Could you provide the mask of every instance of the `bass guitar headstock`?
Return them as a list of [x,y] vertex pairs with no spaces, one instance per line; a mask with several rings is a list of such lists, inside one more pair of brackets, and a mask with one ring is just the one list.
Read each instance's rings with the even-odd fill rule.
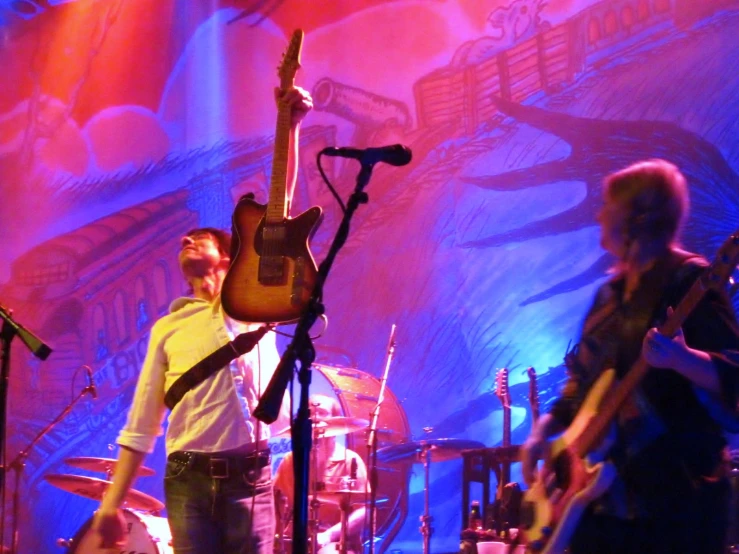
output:
[[700,278],[704,288],[718,290],[720,291],[725,289],[727,283],[734,285],[734,276],[739,260],[739,230],[734,233],[723,243],[710,267],[705,270]]

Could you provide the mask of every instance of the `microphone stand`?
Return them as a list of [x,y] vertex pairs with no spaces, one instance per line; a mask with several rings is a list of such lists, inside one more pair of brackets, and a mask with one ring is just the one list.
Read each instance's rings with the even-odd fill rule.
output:
[[357,177],[355,189],[349,199],[341,222],[326,257],[319,266],[316,282],[310,300],[297,325],[292,341],[287,348],[254,412],[255,417],[269,424],[276,420],[287,386],[294,375],[296,361],[301,362],[298,374],[301,390],[298,410],[292,426],[291,435],[293,452],[294,488],[293,533],[293,554],[306,554],[308,535],[308,499],[310,456],[310,451],[312,444],[312,423],[309,406],[309,390],[311,379],[311,366],[315,358],[315,351],[309,333],[311,327],[324,311],[322,301],[324,284],[337,254],[348,238],[350,222],[359,205],[368,203],[368,196],[363,190],[369,182],[374,164],[363,164]]
[[370,467],[370,487],[369,526],[369,554],[374,554],[377,518],[376,515],[376,507],[378,480],[377,467],[377,431],[380,409],[384,399],[385,390],[390,367],[394,355],[395,345],[395,337],[396,325],[392,324],[391,331],[387,351],[385,367],[382,379],[377,403],[372,412],[367,444],[368,450],[368,459]]
[[[52,349],[30,331],[14,320],[12,316],[12,310],[0,305],[0,320],[2,320],[2,327],[0,331],[0,415],[1,419],[0,424],[0,497],[2,501],[4,515],[6,477],[7,469],[4,465],[7,427],[7,402],[9,387],[10,357],[12,341],[17,335],[36,358],[44,360],[51,354]],[[5,517],[0,524],[0,546],[4,544]]]
[[56,418],[52,421],[36,435],[27,447],[20,451],[8,467],[15,471],[14,491],[12,501],[12,530],[10,554],[18,554],[18,546],[19,536],[17,524],[18,524],[19,506],[19,487],[26,460],[31,450],[37,443],[42,438],[71,412],[72,409],[83,396],[89,393],[94,399],[94,384],[90,384],[81,390],[77,397],[72,400]]

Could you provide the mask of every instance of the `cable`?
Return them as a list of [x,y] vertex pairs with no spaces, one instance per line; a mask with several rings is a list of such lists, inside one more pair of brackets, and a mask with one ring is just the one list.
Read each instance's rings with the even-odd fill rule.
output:
[[326,176],[321,164],[321,158],[324,154],[323,151],[320,151],[317,156],[317,166],[322,177],[329,190],[339,205],[343,213],[347,212],[346,211],[346,207],[344,203]]
[[[315,340],[321,338],[326,331],[328,326],[328,318],[324,313],[319,316],[323,321],[324,325],[319,334],[310,337],[311,340]],[[294,335],[277,330],[277,328],[270,328],[270,332],[271,331],[278,335],[289,338],[293,338]]]

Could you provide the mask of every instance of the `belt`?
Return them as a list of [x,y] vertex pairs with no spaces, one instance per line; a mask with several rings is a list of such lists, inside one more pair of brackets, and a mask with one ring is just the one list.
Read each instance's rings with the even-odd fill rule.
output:
[[250,454],[233,454],[205,453],[186,451],[179,451],[169,454],[167,460],[180,464],[185,464],[190,469],[209,476],[215,479],[226,479],[232,476],[244,474],[249,471],[260,469],[270,464],[270,449],[263,449]]

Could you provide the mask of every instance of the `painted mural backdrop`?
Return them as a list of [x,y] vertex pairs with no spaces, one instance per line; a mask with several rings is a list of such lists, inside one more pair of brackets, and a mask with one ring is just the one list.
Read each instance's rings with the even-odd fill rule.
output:
[[[318,343],[320,362],[381,375],[391,323],[398,326],[396,355],[388,383],[406,414],[411,435],[473,439],[492,447],[502,439],[500,404],[493,393],[495,369],[508,367],[512,376],[514,443],[522,442],[530,426],[526,367],[537,368],[544,408],[564,378],[561,362],[596,286],[604,280],[610,261],[599,248],[595,218],[603,175],[646,156],[671,159],[685,171],[692,185],[692,216],[685,244],[709,257],[739,220],[739,44],[739,2],[731,0],[342,0],[334,2],[291,0],[3,0],[0,4],[0,187],[0,301],[55,348],[46,362],[35,361],[19,343],[14,345],[8,422],[10,459],[62,410],[85,383],[83,364],[91,366],[100,391],[97,401],[86,398],[31,451],[21,487],[23,552],[55,552],[54,539],[74,536],[97,503],[50,487],[42,478],[49,473],[86,473],[63,464],[67,456],[115,456],[113,444],[127,411],[152,324],[185,289],[174,261],[179,237],[194,226],[228,227],[234,202],[248,190],[265,200],[272,153],[275,70],[292,29],[302,27],[307,33],[298,84],[312,91],[316,106],[302,129],[300,171],[294,212],[319,204],[327,214],[312,247],[321,260],[341,213],[318,175],[314,155],[326,145],[376,146],[401,142],[413,149],[413,163],[401,168],[378,165],[368,189],[370,203],[361,209],[326,287],[329,327]],[[431,491],[435,550],[456,551],[461,520],[461,463],[456,461],[433,465]],[[422,467],[408,464],[407,507],[386,535],[382,548],[414,553],[421,550]],[[351,192],[358,167],[353,160],[327,159],[327,172],[345,198]],[[147,461],[160,477],[138,479],[136,488],[160,498],[164,453],[162,440]]]

